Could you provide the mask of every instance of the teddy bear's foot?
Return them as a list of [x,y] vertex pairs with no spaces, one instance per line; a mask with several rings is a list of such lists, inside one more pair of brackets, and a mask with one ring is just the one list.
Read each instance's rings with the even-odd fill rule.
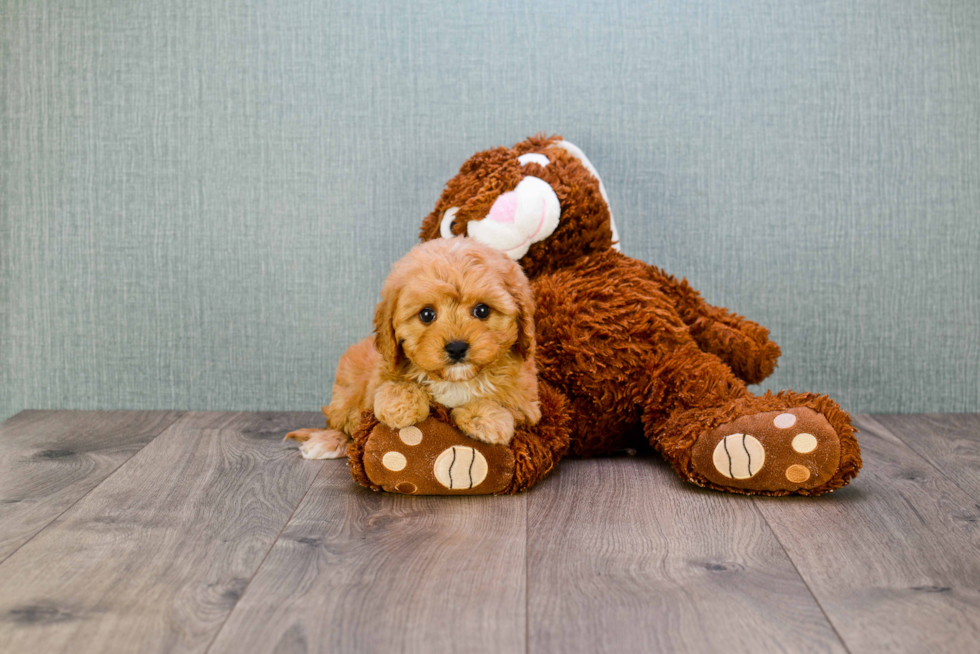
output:
[[468,437],[453,425],[450,410],[440,405],[433,405],[428,418],[414,425],[398,429],[387,427],[370,411],[362,412],[360,424],[353,434],[353,442],[348,451],[350,472],[356,481],[369,488],[396,493],[422,495],[460,495],[517,493],[528,489],[550,473],[569,449],[568,413],[565,397],[544,383],[538,383],[542,419],[533,426],[523,423],[516,425],[513,436],[508,445],[491,445]]
[[294,440],[300,443],[299,449],[303,458],[317,460],[342,458],[347,456],[347,448],[351,440],[346,434],[334,429],[313,429],[307,428],[294,431],[287,434],[284,440]]
[[511,484],[515,467],[514,455],[506,445],[493,445],[470,438],[452,426],[431,417],[417,424],[399,429],[393,429],[382,423],[376,423],[364,443],[362,463],[364,471],[371,482],[385,491],[396,493],[426,495],[489,494],[504,492]]
[[833,489],[826,486],[841,470],[841,438],[825,416],[808,407],[796,407],[747,415],[719,426],[696,440],[691,453],[691,464],[694,470],[715,486],[738,492],[777,494],[795,493],[814,494]]

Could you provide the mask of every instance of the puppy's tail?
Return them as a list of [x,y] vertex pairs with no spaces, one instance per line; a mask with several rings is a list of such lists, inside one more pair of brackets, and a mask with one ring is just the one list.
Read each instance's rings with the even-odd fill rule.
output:
[[284,440],[296,440],[305,459],[339,458],[346,455],[346,447],[358,425],[362,411],[373,409],[374,394],[380,382],[381,356],[374,344],[373,338],[369,337],[350,347],[340,359],[330,404],[321,408],[326,420],[326,429],[310,428],[296,430],[288,433]]
[[333,459],[347,457],[347,448],[350,443],[350,438],[345,434],[336,430],[328,429],[303,429],[288,433],[285,440],[292,439],[301,443],[299,449],[304,459]]
[[301,444],[306,442],[322,431],[336,431],[331,428],[328,413],[328,406],[322,406],[321,411],[327,419],[326,429],[314,428],[304,428],[289,432],[285,437],[283,441],[294,440]]

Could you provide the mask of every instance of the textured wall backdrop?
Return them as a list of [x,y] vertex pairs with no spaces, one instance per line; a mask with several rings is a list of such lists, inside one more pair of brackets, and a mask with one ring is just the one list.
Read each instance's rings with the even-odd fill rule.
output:
[[978,411],[980,403],[980,5],[974,0],[548,2],[196,0],[9,0],[0,11],[0,419],[24,408],[313,409],[328,398],[336,360],[344,347],[369,331],[375,296],[390,263],[413,244],[419,221],[469,153],[541,131],[557,132],[584,148],[603,175],[624,241],[623,251],[689,278],[714,303],[726,305],[771,327],[785,354],[770,386],[827,392],[857,411]]

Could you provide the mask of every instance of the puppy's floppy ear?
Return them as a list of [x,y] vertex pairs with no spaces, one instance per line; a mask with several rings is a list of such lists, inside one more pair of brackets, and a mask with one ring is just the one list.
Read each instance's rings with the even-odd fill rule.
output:
[[400,362],[404,355],[396,337],[394,326],[394,316],[400,289],[394,285],[386,283],[382,290],[382,297],[376,308],[374,319],[375,339],[375,345],[389,369],[394,369]]
[[516,302],[518,309],[517,323],[518,329],[517,339],[512,349],[524,360],[532,358],[534,354],[535,344],[535,331],[534,318],[535,306],[533,294],[530,284],[517,262],[506,260],[507,267],[503,272],[506,288]]

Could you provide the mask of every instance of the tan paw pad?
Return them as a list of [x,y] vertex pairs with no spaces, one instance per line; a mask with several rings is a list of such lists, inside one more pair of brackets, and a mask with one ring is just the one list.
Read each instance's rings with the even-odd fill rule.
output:
[[417,426],[409,426],[399,430],[399,439],[405,444],[411,446],[415,446],[421,443],[423,436],[422,432]]
[[781,413],[774,418],[773,421],[774,426],[780,429],[787,429],[793,427],[797,420],[796,416],[791,413]]
[[808,433],[800,433],[794,437],[791,444],[793,449],[797,452],[803,454],[811,452],[817,448],[818,444],[816,437]]
[[802,465],[795,464],[790,466],[786,470],[785,475],[788,481],[792,483],[799,484],[808,480],[810,476],[810,472],[808,468]]
[[388,470],[397,472],[403,470],[407,464],[407,460],[405,456],[399,452],[389,451],[382,458],[382,463]]
[[751,435],[743,434],[733,434],[723,438],[714,449],[713,462],[717,471],[729,479],[749,479],[762,469],[765,459],[765,450],[760,442]]
[[488,467],[486,458],[478,451],[471,447],[461,446],[454,446],[445,450],[437,457],[433,467],[435,478],[444,486],[449,489],[471,489],[483,482],[487,475]]

